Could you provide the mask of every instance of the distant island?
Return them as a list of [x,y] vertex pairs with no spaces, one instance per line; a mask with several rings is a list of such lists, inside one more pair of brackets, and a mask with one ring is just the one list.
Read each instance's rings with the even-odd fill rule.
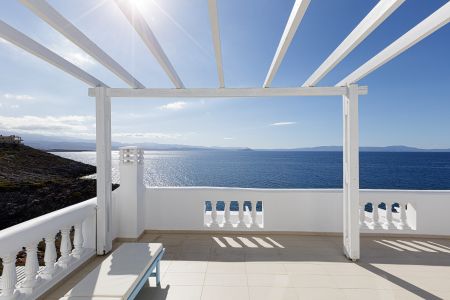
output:
[[[359,148],[361,152],[450,152],[450,148],[436,149],[425,149],[400,145],[394,146],[370,147],[365,147],[363,146]],[[259,149],[259,151],[296,151],[327,152],[342,152],[343,149],[342,146],[319,146],[317,147],[300,148],[286,149],[273,149],[267,150],[263,149]]]

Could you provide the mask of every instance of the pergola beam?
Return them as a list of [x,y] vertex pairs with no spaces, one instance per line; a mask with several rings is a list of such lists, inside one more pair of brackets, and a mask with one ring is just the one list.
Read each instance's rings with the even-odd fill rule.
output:
[[225,84],[224,83],[224,77],[222,59],[221,43],[220,36],[219,24],[218,15],[217,4],[216,0],[208,0],[208,7],[211,25],[213,40],[215,55],[218,75],[219,83],[220,88],[224,88]]
[[19,0],[22,4],[28,8],[39,17],[87,53],[129,85],[130,87],[139,88],[144,88],[144,85],[141,83],[129,73],[118,63],[93,42],[75,26],[49,4],[44,0]]
[[277,72],[286,53],[289,46],[306,11],[309,5],[310,0],[297,0],[295,2],[279,44],[274,57],[267,75],[263,85],[264,89],[265,88],[269,87]]
[[[340,96],[345,95],[348,91],[347,87],[308,87],[304,88],[298,87],[293,88],[213,88],[176,89],[141,89],[119,88],[106,88],[106,95],[109,97],[136,98],[165,98],[169,97],[200,98],[223,98],[221,97],[231,98],[264,97],[304,96]],[[368,91],[367,86],[360,86],[357,91],[359,95],[367,94]],[[89,96],[95,96],[95,89],[89,89]]]
[[15,29],[6,23],[0,20],[0,37],[23,49],[33,55],[38,57],[60,69],[69,74],[93,87],[100,86],[106,86],[104,83],[86,72],[47,48],[43,46],[19,31]]
[[304,87],[309,86],[314,86],[334,68],[338,64],[370,34],[402,4],[406,0],[381,0],[366,16],[343,41],[318,68],[305,82],[302,86]]
[[125,16],[136,31],[139,35],[144,43],[150,51],[154,56],[160,65],[166,73],[177,89],[178,88],[184,88],[184,85],[175,70],[162,48],[159,43],[156,37],[147,23],[136,7],[130,1],[126,0],[115,0],[116,3]]
[[349,75],[335,85],[337,86],[345,86],[358,81],[405,51],[420,41],[436,31],[445,25],[450,21],[450,2],[448,2],[432,14],[384,49],[375,56]]

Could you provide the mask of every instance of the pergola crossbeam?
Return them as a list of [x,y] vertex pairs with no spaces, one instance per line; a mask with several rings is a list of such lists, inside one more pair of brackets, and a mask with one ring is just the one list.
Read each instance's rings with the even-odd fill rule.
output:
[[116,75],[130,86],[136,88],[143,88],[146,87],[129,73],[118,63],[84,34],[68,20],[44,0],[19,0],[22,4],[28,8],[39,17],[83,50]]
[[314,86],[334,68],[338,64],[371,33],[402,4],[406,0],[381,0],[366,16],[343,41],[318,68],[305,82],[302,86],[304,87],[309,86]]
[[218,15],[217,4],[216,0],[208,0],[208,7],[211,25],[213,40],[215,54],[218,76],[220,89],[225,87],[224,78],[222,59],[221,43],[220,39],[220,35]]
[[102,86],[106,86],[104,83],[86,72],[60,56],[12,27],[6,23],[0,20],[0,37],[23,49],[33,55],[42,59],[69,74],[93,87]]
[[265,88],[269,87],[277,72],[293,38],[302,19],[310,3],[310,0],[297,0],[295,2],[279,44],[272,62],[265,80],[263,86]]
[[[175,97],[182,98],[220,98],[224,97],[229,98],[266,97],[304,96],[340,96],[345,95],[348,91],[347,87],[307,87],[305,88],[299,87],[293,88],[208,88],[171,89],[157,89],[153,88],[141,89],[119,88],[106,88],[106,94],[108,97],[129,98],[170,98]],[[367,86],[359,86],[357,91],[359,95],[365,95],[368,91]],[[95,96],[95,89],[89,89],[89,96]]]
[[139,11],[134,7],[130,1],[119,0],[115,0],[116,3],[125,16],[141,38],[144,43],[156,59],[165,72],[176,87],[177,88],[184,88],[184,85],[175,70],[159,43],[156,37],[146,21]]
[[447,24],[450,20],[450,2],[448,2],[432,14],[384,49],[356,70],[335,85],[337,86],[344,86],[358,81],[385,64],[431,34]]

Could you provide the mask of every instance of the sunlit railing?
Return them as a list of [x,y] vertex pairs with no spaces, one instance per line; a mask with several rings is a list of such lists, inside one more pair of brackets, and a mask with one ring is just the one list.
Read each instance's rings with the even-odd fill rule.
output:
[[[144,194],[143,215],[146,230],[245,231],[271,231],[330,233],[342,234],[342,189],[259,189],[208,187],[179,187],[159,188],[147,187]],[[360,224],[362,233],[438,235],[450,235],[450,222],[446,212],[450,210],[450,191],[373,190],[360,190]]]
[[387,200],[382,200],[367,202],[364,201],[360,202],[360,225],[362,230],[382,230],[397,231],[416,230],[416,217],[414,205],[408,201],[400,200],[402,201],[386,199]]
[[[80,265],[95,254],[95,236],[96,224],[95,219],[96,199],[91,199],[27,221],[0,231],[0,257],[2,261],[3,271],[0,281],[0,299],[35,299],[44,293]],[[38,246],[40,242],[45,242],[44,266],[39,266],[38,253]],[[22,251],[26,251],[26,261],[24,267],[16,267],[16,255]],[[60,247],[57,253],[57,243]]]
[[236,228],[244,230],[247,229],[259,229],[264,227],[263,219],[264,213],[263,205],[262,201],[252,200],[254,201],[233,200],[235,201],[228,200],[222,201],[211,200],[205,201],[204,214],[204,225],[209,228],[221,228],[228,229]]

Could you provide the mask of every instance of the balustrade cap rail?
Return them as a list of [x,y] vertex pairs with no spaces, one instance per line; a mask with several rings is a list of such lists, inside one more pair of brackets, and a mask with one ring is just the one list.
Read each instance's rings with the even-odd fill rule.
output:
[[[161,186],[162,187],[154,186],[147,186],[148,189],[161,190],[181,190],[204,191],[226,191],[224,192],[242,191],[270,193],[277,193],[281,192],[286,193],[292,192],[299,193],[308,193],[312,192],[329,193],[342,193],[343,189],[341,188],[297,188],[290,189],[288,188],[281,189],[275,188],[253,188],[231,187],[221,187],[199,186],[185,186],[181,187]],[[373,192],[378,194],[381,193],[408,193],[415,194],[422,193],[431,194],[429,193],[438,194],[450,194],[450,190],[417,190],[395,189],[358,189],[362,193],[371,193]]]
[[82,221],[94,213],[97,205],[97,198],[92,198],[92,199],[73,205],[55,211],[38,217],[10,227],[0,231],[0,242],[1,246],[0,251],[0,256],[11,254],[9,253],[20,251],[23,246],[31,242],[38,242],[44,237],[50,234],[55,234],[62,228],[76,224]]

